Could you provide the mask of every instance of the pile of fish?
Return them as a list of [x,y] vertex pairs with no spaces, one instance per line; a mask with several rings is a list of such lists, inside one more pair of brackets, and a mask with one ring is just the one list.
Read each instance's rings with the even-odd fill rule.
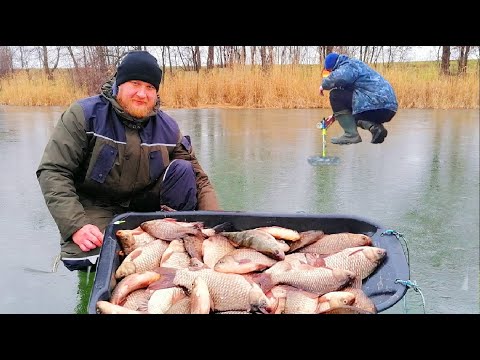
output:
[[97,301],[96,306],[97,313],[104,314],[337,314],[373,314],[377,312],[374,303],[362,290],[362,281],[372,273],[386,257],[386,250],[373,246],[372,239],[364,234],[346,233],[326,234],[320,230],[299,231],[279,226],[267,226],[238,231],[229,223],[220,224],[212,228],[207,227],[201,222],[183,222],[173,218],[146,220],[135,229],[117,230],[116,236],[122,249],[120,255],[122,260],[115,273],[116,282],[113,288],[110,299]]

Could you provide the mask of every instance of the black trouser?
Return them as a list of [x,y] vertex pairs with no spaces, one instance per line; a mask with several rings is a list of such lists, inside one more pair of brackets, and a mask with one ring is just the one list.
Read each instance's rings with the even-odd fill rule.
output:
[[[334,114],[341,111],[346,110],[352,111],[352,105],[353,91],[350,90],[338,89],[339,88],[330,90],[330,103]],[[377,109],[363,112],[353,115],[357,121],[360,120],[364,120],[369,121],[375,123],[383,123],[388,122],[392,119],[396,112],[386,109]]]

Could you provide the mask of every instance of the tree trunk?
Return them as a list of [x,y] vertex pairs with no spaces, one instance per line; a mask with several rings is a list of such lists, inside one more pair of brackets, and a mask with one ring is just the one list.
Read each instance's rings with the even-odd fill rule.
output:
[[468,57],[470,49],[470,46],[460,46],[459,49],[458,68],[458,74],[461,75],[466,74],[467,71]]
[[71,46],[67,46],[67,48],[71,58],[74,65],[75,70],[78,70],[78,64],[73,53],[72,47]]
[[164,84],[165,80],[165,76],[166,62],[165,64],[166,58],[165,54],[166,48],[165,46],[161,46],[161,50],[162,66],[162,76],[161,83]]
[[53,80],[53,75],[49,67],[48,60],[48,55],[47,46],[42,46],[43,65],[43,68],[48,80]]
[[173,76],[173,66],[172,62],[170,46],[167,46],[168,57],[169,61],[169,70],[171,75]]
[[319,58],[319,62],[321,65],[324,61],[327,55],[333,52],[334,46],[319,46],[318,49]]
[[256,46],[252,46],[250,47],[251,51],[251,64],[254,65],[255,65],[255,60],[256,50]]
[[246,46],[242,46],[241,49],[241,59],[240,61],[242,65],[245,65],[246,63]]
[[266,70],[267,66],[267,60],[266,47],[264,46],[260,46],[260,54],[261,66],[263,70]]
[[1,77],[9,73],[13,72],[13,58],[11,49],[7,46],[1,46],[0,49],[0,77]]
[[450,73],[450,46],[442,46],[442,50],[441,65],[440,73],[444,75],[449,75]]
[[214,65],[214,46],[208,46],[207,63],[207,70],[213,69]]
[[197,44],[197,46],[192,47],[192,59],[194,70],[198,73],[200,72],[201,66],[200,48]]

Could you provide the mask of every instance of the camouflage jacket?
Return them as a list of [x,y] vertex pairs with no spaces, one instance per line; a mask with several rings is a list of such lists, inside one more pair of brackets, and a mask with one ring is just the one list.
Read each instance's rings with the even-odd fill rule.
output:
[[355,114],[370,110],[387,109],[396,112],[398,108],[396,96],[390,83],[377,72],[366,64],[359,60],[347,57],[346,55],[340,55],[330,74],[322,80],[322,85],[323,89],[328,90],[335,88],[339,88],[353,90],[352,109],[352,113]]

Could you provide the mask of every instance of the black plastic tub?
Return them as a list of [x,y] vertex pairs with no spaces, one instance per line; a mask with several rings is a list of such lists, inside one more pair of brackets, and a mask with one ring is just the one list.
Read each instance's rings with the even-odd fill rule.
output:
[[114,274],[120,263],[120,258],[118,253],[121,249],[115,234],[118,229],[132,229],[138,226],[144,221],[169,217],[182,221],[202,221],[206,227],[212,227],[225,222],[231,222],[237,230],[244,230],[258,227],[275,225],[290,228],[298,231],[321,230],[328,234],[344,232],[362,233],[371,237],[375,246],[387,250],[387,257],[377,269],[363,283],[362,289],[372,300],[375,304],[379,313],[397,303],[406,293],[406,287],[395,280],[409,280],[410,272],[406,257],[402,245],[396,236],[388,234],[387,229],[367,219],[351,216],[323,214],[287,213],[270,213],[219,211],[194,211],[178,212],[157,212],[143,213],[133,212],[122,214],[114,218],[105,231],[104,241],[99,257],[93,286],[88,306],[88,311],[91,315],[96,313],[96,302],[100,300],[109,300],[116,281]]

